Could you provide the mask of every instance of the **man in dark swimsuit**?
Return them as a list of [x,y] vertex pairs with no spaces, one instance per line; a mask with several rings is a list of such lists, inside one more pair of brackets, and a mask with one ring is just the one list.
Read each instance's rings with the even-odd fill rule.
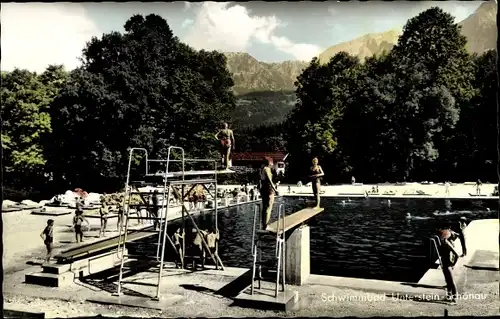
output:
[[83,213],[83,210],[84,202],[83,198],[76,197],[75,200],[76,210],[81,213]]
[[260,178],[259,182],[262,201],[262,213],[261,211],[262,230],[267,230],[267,226],[269,222],[272,212],[275,196],[278,192],[277,188],[273,181],[273,176],[272,171],[273,161],[270,157],[265,157],[263,162],[263,166],[260,172]]
[[47,263],[49,262],[52,254],[53,246],[53,230],[54,220],[50,219],[47,221],[47,225],[44,229],[40,235],[40,236],[44,242],[45,245],[47,250],[47,253],[45,261]]
[[457,261],[459,257],[457,253],[454,249],[453,244],[449,240],[451,233],[449,229],[441,230],[439,253],[441,257],[441,265],[443,273],[446,283],[447,294],[447,298],[451,303],[455,304],[457,296],[457,290],[452,274],[452,270]]
[[475,185],[476,190],[476,194],[477,196],[481,195],[481,189],[482,183],[480,179],[478,179]]
[[124,203],[124,197],[122,196],[120,196],[118,201],[117,210],[117,230],[120,230],[122,227],[123,229],[123,222],[125,214]]
[[159,225],[158,214],[159,211],[158,200],[159,193],[157,189],[156,188],[153,192],[152,197],[152,203],[151,214],[154,219],[154,226],[157,231],[159,229]]
[[[206,235],[205,239],[209,250],[209,254],[213,255],[215,257],[218,253],[217,249],[218,245],[218,242],[220,239],[219,231],[213,227]],[[216,262],[216,269],[218,269],[218,265]]]
[[178,269],[180,264],[181,269],[184,269],[184,260],[182,246],[181,240],[184,240],[184,232],[181,233],[181,229],[179,228],[178,228],[172,237],[175,248],[178,255],[175,262],[176,266]]
[[457,230],[458,236],[459,239],[462,247],[462,253],[461,257],[462,257],[466,256],[467,252],[466,243],[464,232],[464,231],[467,226],[467,222],[466,217],[461,216],[458,225],[459,226]]
[[321,186],[320,180],[324,175],[324,173],[322,169],[318,164],[318,160],[315,156],[312,161],[312,166],[310,170],[310,176],[312,184],[313,192],[316,202],[315,208],[319,208],[320,206],[320,184]]
[[73,219],[73,226],[74,224],[76,242],[83,242],[83,236],[82,223],[86,221],[88,229],[90,229],[90,225],[87,219],[84,217],[82,212],[77,210]]
[[107,224],[108,218],[109,209],[107,204],[105,200],[103,199],[101,203],[102,205],[99,210],[100,214],[101,228],[100,227],[99,237],[103,236],[106,237],[105,233],[106,231]]
[[231,151],[234,150],[235,145],[235,141],[233,131],[228,128],[228,124],[224,122],[223,127],[215,136],[216,139],[220,141],[221,145],[221,149],[222,165],[225,169],[229,169],[229,163]]
[[[193,247],[193,256],[199,256],[201,266],[204,270],[205,266],[205,251],[203,243],[203,239],[207,237],[206,236],[208,232],[204,230],[200,230],[199,233],[195,227],[192,231],[194,235],[193,244],[192,249]],[[195,269],[196,267],[196,263],[194,261],[193,265]]]

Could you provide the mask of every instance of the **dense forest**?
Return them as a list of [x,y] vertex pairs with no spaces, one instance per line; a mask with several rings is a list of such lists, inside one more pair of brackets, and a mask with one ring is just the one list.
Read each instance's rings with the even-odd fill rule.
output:
[[[287,179],[294,182],[302,178],[313,156],[318,156],[330,183],[348,182],[352,175],[364,182],[427,180],[439,181],[496,180],[497,106],[496,51],[471,56],[466,49],[466,42],[452,16],[437,8],[431,8],[408,21],[396,46],[390,51],[362,62],[342,51],[322,65],[315,57],[297,79],[295,92],[256,92],[234,96],[232,75],[227,69],[225,56],[219,52],[197,51],[180,41],[172,32],[166,21],[157,15],[133,16],[125,24],[125,33],[114,32],[90,39],[82,53],[82,66],[67,73],[62,66],[50,66],[41,74],[19,69],[2,73],[2,135],[4,182],[7,199],[13,190],[31,193],[43,192],[49,194],[79,187],[93,191],[112,191],[123,186],[130,146],[150,149],[150,157],[164,157],[168,145],[182,146],[193,157],[216,157],[217,144],[213,136],[222,121],[228,121],[235,130],[237,151],[270,151],[285,150],[291,154]],[[133,164],[139,164],[141,157],[136,157]]]

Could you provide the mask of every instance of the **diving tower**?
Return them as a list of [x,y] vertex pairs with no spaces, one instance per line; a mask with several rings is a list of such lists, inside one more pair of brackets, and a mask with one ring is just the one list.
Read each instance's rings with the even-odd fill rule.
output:
[[[210,197],[214,198],[214,211],[215,215],[214,228],[218,234],[217,214],[218,210],[217,185],[217,177],[221,174],[230,174],[235,172],[230,170],[217,170],[217,161],[212,159],[193,159],[185,158],[185,153],[183,148],[175,146],[169,146],[167,152],[167,159],[149,159],[147,150],[143,148],[131,148],[129,152],[129,158],[125,188],[125,196],[123,204],[124,212],[124,232],[119,226],[119,238],[117,246],[117,252],[120,259],[120,267],[117,291],[113,296],[120,296],[122,292],[122,285],[128,283],[122,279],[126,267],[126,262],[132,261],[136,259],[148,259],[159,267],[158,275],[156,283],[156,295],[151,299],[159,301],[161,294],[161,284],[165,259],[165,251],[167,246],[171,246],[181,260],[182,266],[186,257],[186,239],[182,240],[182,253],[180,257],[171,237],[167,234],[167,223],[170,210],[170,201],[175,195],[181,203],[182,215],[181,233],[185,233],[186,223],[189,219],[199,235],[201,232],[193,217],[185,204],[187,197],[196,186],[201,185]],[[134,219],[153,220],[156,226],[151,230],[157,238],[156,251],[156,256],[132,255],[127,255],[126,244],[134,233],[129,231],[129,221]],[[131,174],[132,160],[137,152],[145,153],[145,168],[140,181],[131,181]],[[200,235],[203,247],[208,253],[208,257],[212,259],[217,269],[225,269],[218,255],[218,242],[212,254],[204,237]],[[130,217],[130,207],[147,210],[150,217]],[[199,170],[186,170],[186,165],[200,163],[214,168]],[[138,188],[147,186],[162,190],[161,192],[142,191]],[[142,204],[132,204],[131,200],[134,195],[140,196]],[[154,163],[160,166],[161,170],[151,171],[149,166]],[[158,195],[163,199],[159,205]],[[173,170],[172,166],[177,166],[177,170]]]

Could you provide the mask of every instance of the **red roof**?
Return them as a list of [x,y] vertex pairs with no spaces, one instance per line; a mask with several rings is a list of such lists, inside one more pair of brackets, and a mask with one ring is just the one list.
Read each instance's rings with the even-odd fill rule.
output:
[[281,152],[241,152],[239,153],[234,153],[231,155],[232,161],[244,160],[247,161],[262,161],[265,157],[269,157],[273,159],[273,161],[284,161],[287,155],[287,153]]

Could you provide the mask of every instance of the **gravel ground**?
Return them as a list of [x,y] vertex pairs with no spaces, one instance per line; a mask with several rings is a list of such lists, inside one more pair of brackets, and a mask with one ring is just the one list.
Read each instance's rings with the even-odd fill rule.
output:
[[[71,228],[72,224],[73,214],[58,216],[53,216],[35,215],[28,211],[18,211],[20,212],[2,213],[3,227],[3,232],[4,254],[3,258],[4,268],[4,273],[11,273],[22,269],[26,267],[26,261],[32,261],[41,262],[45,259],[46,250],[40,235],[45,226],[48,219],[54,219],[54,251],[53,255],[57,255],[61,250],[65,250],[75,245],[75,238],[73,229]],[[100,220],[95,218],[88,218],[91,227],[89,232],[84,226],[84,239],[87,243],[97,239],[100,226]],[[117,232],[116,227],[116,219],[109,219],[107,230],[108,236],[112,235]],[[65,209],[69,211],[74,211],[71,209]]]
[[[440,316],[444,315],[444,309],[448,309],[450,316],[490,316],[499,315],[498,282],[475,286],[474,290],[488,295],[485,300],[463,300],[453,307],[439,302],[423,302],[393,299],[391,297],[381,300],[383,295],[368,293],[346,289],[318,286],[308,286],[300,288],[300,299],[301,309],[287,314],[269,311],[262,311],[226,306],[230,301],[224,298],[224,302],[217,302],[214,296],[204,296],[199,293],[190,293],[185,296],[185,300],[177,303],[164,311],[127,307],[101,305],[82,301],[66,301],[58,299],[47,299],[9,294],[5,294],[5,306],[12,305],[33,311],[45,312],[47,318],[102,315],[108,317],[130,316],[135,317],[186,317],[204,316],[208,317],[235,316],[241,317],[250,316],[262,317],[273,316],[357,316],[361,317],[376,316]],[[324,301],[324,295],[349,296],[352,301]]]
[[[163,289],[164,294],[182,296],[181,300],[167,307],[164,311],[127,307],[101,305],[84,301],[89,298],[110,297],[110,292],[96,291],[97,284],[87,283],[61,288],[52,288],[23,284],[22,277],[25,272],[20,271],[7,277],[5,291],[5,306],[12,305],[17,308],[46,313],[47,318],[102,315],[112,317],[124,316],[139,317],[211,317],[230,316],[237,317],[254,316],[258,317],[279,316],[358,316],[362,317],[375,316],[442,316],[446,308],[452,316],[487,316],[499,315],[499,299],[498,272],[484,271],[470,272],[463,294],[479,294],[473,298],[461,300],[457,305],[451,306],[440,301],[424,301],[399,299],[380,293],[369,293],[358,290],[317,285],[307,285],[300,287],[289,287],[299,290],[300,302],[299,310],[287,313],[254,310],[231,306],[232,300],[215,295],[211,291],[218,289],[233,279],[227,276],[208,275],[201,273],[186,273],[182,275],[175,275],[170,271],[166,272]],[[127,285],[126,287],[145,294],[152,295],[153,289],[149,287]],[[154,278],[156,274],[142,274],[127,278],[127,280],[153,281],[144,278]],[[201,289],[188,288],[189,284]]]

